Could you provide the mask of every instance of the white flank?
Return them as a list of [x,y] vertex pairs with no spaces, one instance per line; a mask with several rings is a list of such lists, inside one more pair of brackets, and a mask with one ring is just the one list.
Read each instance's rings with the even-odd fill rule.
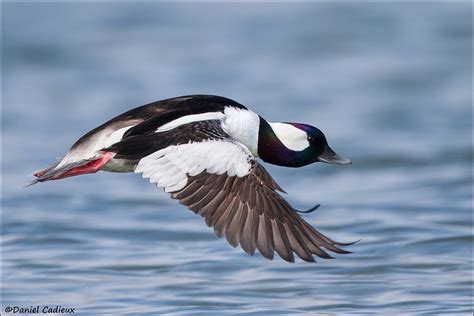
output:
[[278,123],[270,123],[269,123],[275,134],[284,145],[289,149],[295,151],[301,151],[305,149],[310,145],[307,139],[307,133],[301,130],[290,124],[282,123],[276,122]]
[[169,131],[181,125],[187,124],[193,122],[207,120],[221,120],[224,116],[225,115],[221,112],[206,112],[206,113],[187,115],[174,120],[167,123],[159,127],[156,131],[157,132]]
[[232,107],[226,107],[224,111],[225,117],[222,124],[222,129],[233,138],[246,146],[255,157],[258,157],[258,138],[260,119],[257,114],[249,110],[240,109]]
[[235,176],[242,177],[249,174],[251,167],[250,160],[252,157],[250,152],[243,146],[230,142],[213,140],[208,141],[171,146],[167,147],[141,159],[138,164],[135,170],[136,173],[143,173],[143,178],[149,178],[150,182],[164,188],[166,192],[173,192],[178,191],[185,187],[187,182],[188,176],[195,176],[204,171],[211,174],[222,174],[227,173],[228,176]]

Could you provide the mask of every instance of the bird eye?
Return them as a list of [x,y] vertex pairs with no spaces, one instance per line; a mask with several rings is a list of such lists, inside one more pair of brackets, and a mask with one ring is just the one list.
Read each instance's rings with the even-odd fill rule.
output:
[[316,140],[311,136],[308,136],[307,138],[308,142],[312,143]]

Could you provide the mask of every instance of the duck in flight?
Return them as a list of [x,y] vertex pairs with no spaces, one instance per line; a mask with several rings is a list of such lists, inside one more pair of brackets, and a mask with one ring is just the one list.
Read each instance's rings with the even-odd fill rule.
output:
[[341,157],[330,148],[324,134],[317,128],[306,124],[296,123],[269,122],[239,103],[227,98],[209,95],[190,95],[158,101],[127,111],[92,130],[79,139],[60,162],[35,173],[35,183],[92,173],[99,171],[140,173],[195,213],[200,214],[219,237],[225,236],[231,246],[240,245],[245,252],[253,255],[257,248],[264,257],[273,260],[275,250],[285,261],[294,262],[294,254],[309,262],[315,262],[315,257],[332,258],[327,251],[344,254],[350,252],[339,248],[350,244],[336,242],[310,226],[279,193],[284,191],[271,177],[257,159],[276,165],[290,167],[301,167],[318,161],[343,165],[352,163],[349,159]]

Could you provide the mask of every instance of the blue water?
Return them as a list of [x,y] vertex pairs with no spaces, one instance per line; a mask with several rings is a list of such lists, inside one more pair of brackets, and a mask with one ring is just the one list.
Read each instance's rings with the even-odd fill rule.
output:
[[[7,3],[3,5],[2,218],[2,314],[7,306],[56,305],[75,308],[76,314],[171,314],[175,315],[244,314],[411,314],[472,314],[472,160],[471,63],[472,16],[470,3],[264,4],[211,4],[93,3],[59,4]],[[200,218],[136,175],[101,173],[23,188],[34,171],[60,158],[78,137],[108,119],[135,106],[164,98],[195,93],[218,94],[238,100],[269,120],[303,122],[315,125],[325,132],[333,149],[353,160],[351,167],[317,164],[298,169],[265,166],[289,194],[285,197],[298,209],[321,203],[321,208],[304,218],[324,233],[339,241],[362,241],[347,248],[355,253],[311,264],[300,261],[292,265],[280,259],[268,261],[259,255],[251,257],[216,237]]]

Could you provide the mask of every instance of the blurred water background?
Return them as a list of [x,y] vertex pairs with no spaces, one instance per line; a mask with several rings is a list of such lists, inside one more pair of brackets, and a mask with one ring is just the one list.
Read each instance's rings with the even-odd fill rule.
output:
[[[172,314],[176,315],[243,314],[468,314],[472,313],[472,167],[471,58],[472,21],[471,4],[467,3],[369,3],[363,4],[297,3],[194,3],[16,3],[3,3],[2,220],[3,306],[60,305],[76,308],[78,314]],[[354,164],[348,167],[317,164],[298,169],[265,166],[288,193],[287,199],[298,209],[322,203],[320,210],[305,217],[313,225],[337,241],[362,241],[348,248],[354,254],[337,256],[337,260],[320,260],[317,264],[287,263],[279,259],[268,261],[259,255],[251,257],[214,236],[203,220],[136,175],[101,173],[23,188],[32,172],[55,161],[84,133],[123,111],[156,100],[195,93],[216,94],[235,99],[271,121],[305,122],[322,128],[336,152],[352,158]]]

